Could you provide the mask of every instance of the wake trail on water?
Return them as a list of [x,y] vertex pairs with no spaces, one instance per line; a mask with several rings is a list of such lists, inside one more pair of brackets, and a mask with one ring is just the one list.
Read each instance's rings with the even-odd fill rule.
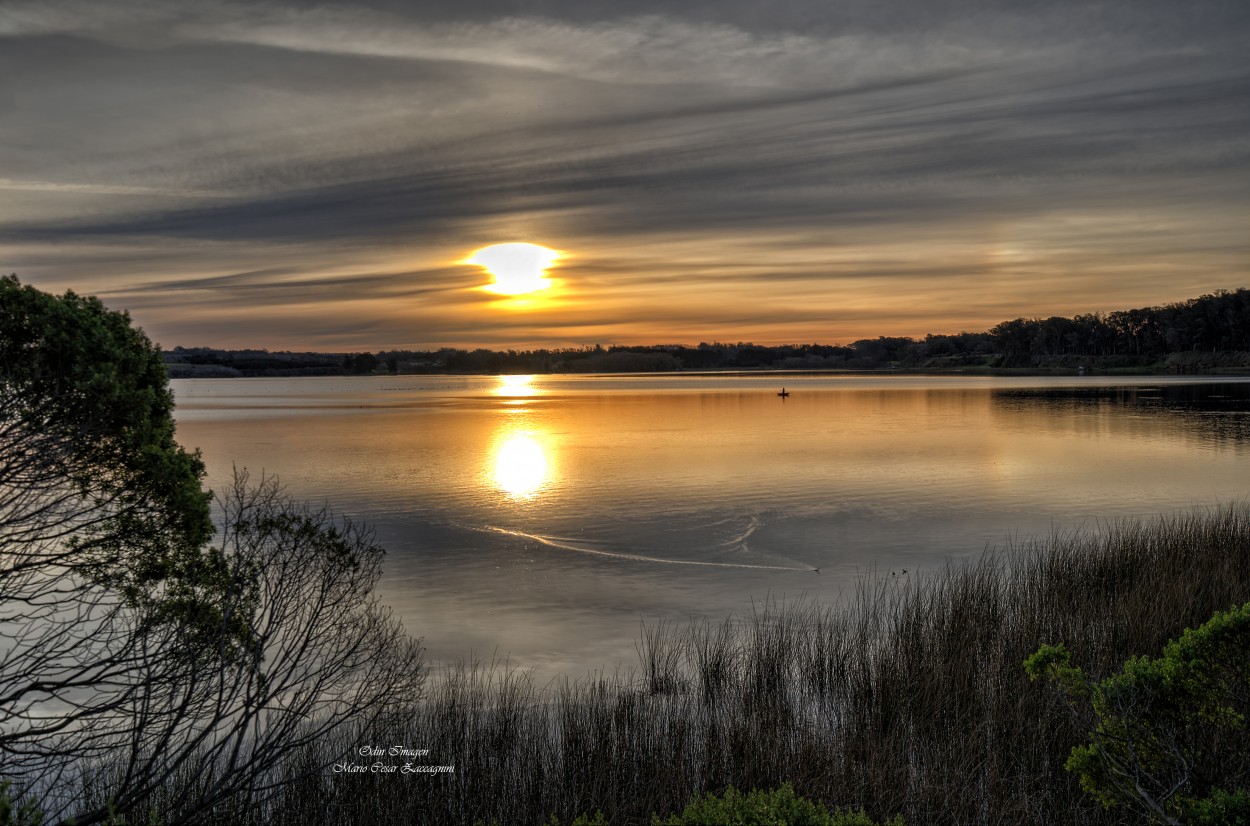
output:
[[762,525],[762,521],[756,516],[751,516],[745,530],[740,534],[722,543],[722,546],[738,546],[745,550],[746,548],[746,542],[758,528]]
[[814,569],[807,567],[783,566],[667,559],[635,554],[584,547],[562,538],[545,536],[492,526],[483,526],[475,530],[531,540],[549,547],[580,553],[626,560],[676,565],[735,568],[762,570],[797,571],[809,572]]

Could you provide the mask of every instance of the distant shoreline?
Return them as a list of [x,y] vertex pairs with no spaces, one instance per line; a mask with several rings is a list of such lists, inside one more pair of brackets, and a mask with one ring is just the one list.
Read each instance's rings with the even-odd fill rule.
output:
[[1016,318],[985,331],[927,335],[923,338],[879,336],[841,345],[811,343],[774,345],[721,341],[681,344],[622,345],[492,350],[484,348],[391,349],[375,352],[331,353],[179,347],[162,352],[171,378],[324,375],[455,375],[624,374],[691,372],[760,372],[823,374],[908,371],[922,374],[1057,375],[1250,375],[1250,289],[1222,290],[1184,302],[1164,306],[1072,317]]
[[381,371],[366,373],[322,372],[275,369],[223,371],[210,364],[202,371],[177,369],[168,364],[170,379],[294,378],[424,376],[444,377],[457,376],[490,376],[511,375],[652,377],[657,376],[715,376],[744,377],[765,375],[782,377],[827,376],[896,376],[1075,377],[1093,378],[1106,377],[1165,377],[1250,378],[1250,367],[1215,368],[1187,371],[1162,368],[1090,368],[1084,371],[1074,368],[1010,368],[988,367],[938,368],[865,368],[861,369],[797,368],[724,368],[660,370],[654,371],[550,371],[546,372],[502,371],[430,371],[393,373]]

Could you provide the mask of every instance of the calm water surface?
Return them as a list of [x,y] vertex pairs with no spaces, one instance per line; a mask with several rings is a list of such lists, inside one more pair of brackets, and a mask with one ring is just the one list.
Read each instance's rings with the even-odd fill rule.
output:
[[[882,376],[679,376],[646,377],[376,377],[175,381],[179,441],[203,451],[213,487],[223,487],[234,465],[278,475],[292,494],[370,522],[389,551],[381,592],[436,661],[498,656],[546,677],[633,665],[640,620],[718,618],[766,598],[836,597],[864,578],[928,569],[1017,537],[1234,500],[1250,492],[1250,380],[985,378]],[[794,394],[784,400],[775,394],[783,383]]]

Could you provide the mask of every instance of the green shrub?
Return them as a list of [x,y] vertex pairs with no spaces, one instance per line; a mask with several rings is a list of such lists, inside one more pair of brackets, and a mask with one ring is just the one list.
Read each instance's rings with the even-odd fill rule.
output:
[[42,826],[44,819],[44,815],[33,798],[15,802],[10,795],[11,781],[0,781],[0,826]]
[[[609,826],[609,823],[602,812],[597,810],[593,816],[588,813],[583,813],[577,816],[569,826]],[[556,815],[552,814],[543,826],[560,826],[560,821]],[[491,826],[498,826],[498,822],[492,819]],[[480,822],[474,826],[479,826]]]
[[1216,788],[1209,797],[1201,799],[1186,799],[1181,807],[1182,821],[1190,826],[1250,826],[1250,792],[1244,789],[1231,792]]
[[1180,638],[1168,643],[1159,659],[1140,656],[1128,660],[1120,673],[1097,682],[1071,663],[1070,653],[1062,646],[1044,645],[1024,662],[1031,679],[1047,676],[1064,688],[1075,707],[1088,704],[1094,714],[1087,744],[1073,747],[1065,768],[1079,776],[1082,788],[1107,808],[1120,805],[1137,810],[1155,823],[1250,823],[1250,797],[1243,788],[1228,792],[1228,786],[1243,784],[1250,769],[1250,741],[1245,732],[1250,706],[1250,605],[1218,613],[1197,629],[1186,629]]
[[[865,812],[831,812],[821,803],[797,796],[789,783],[773,791],[755,790],[745,795],[730,785],[722,798],[710,793],[702,797],[696,797],[681,814],[663,820],[653,815],[653,826],[878,826]],[[884,826],[902,826],[902,817],[896,817]]]
[[588,814],[583,814],[579,816],[573,821],[572,826],[608,826],[608,822],[601,811],[596,811],[593,817]]

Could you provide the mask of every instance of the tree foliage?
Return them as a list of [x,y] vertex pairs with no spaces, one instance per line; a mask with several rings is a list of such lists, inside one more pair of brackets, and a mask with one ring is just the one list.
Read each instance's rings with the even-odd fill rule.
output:
[[[672,815],[665,819],[653,817],[654,826],[877,826],[877,822],[862,812],[831,812],[821,803],[798,796],[790,784],[783,784],[780,788],[773,790],[754,790],[745,794],[730,786],[723,795],[708,794],[696,798],[679,814]],[[897,817],[887,822],[884,826],[903,826],[902,817]]]
[[105,817],[111,809],[134,819],[156,813],[163,822],[192,822],[210,815],[219,822],[236,819],[250,806],[292,780],[290,755],[320,755],[303,770],[314,773],[342,755],[325,752],[324,743],[350,740],[417,702],[424,679],[420,649],[374,594],[384,552],[368,530],[325,509],[314,509],[285,497],[274,478],[251,481],[242,470],[219,500],[223,514],[217,549],[227,565],[232,586],[222,605],[218,644],[232,645],[240,625],[251,642],[247,658],[231,657],[221,650],[188,643],[176,627],[164,627],[161,636],[144,635],[142,684],[102,727],[102,740],[115,746],[92,761],[90,786],[97,790],[96,800],[78,801],[77,822]]
[[[90,686],[124,683],[139,667],[136,635],[163,625],[177,625],[188,639],[212,634],[219,621],[218,602],[228,586],[221,556],[206,544],[213,534],[208,493],[200,486],[204,469],[199,457],[180,448],[173,439],[172,401],[158,349],[120,313],[109,311],[98,301],[68,293],[58,298],[21,285],[12,276],[0,278],[0,632],[0,758],[18,760],[57,747],[53,741],[68,731],[81,729],[113,708],[112,701],[97,702],[84,696]],[[127,627],[139,615],[145,627]]]
[[1250,821],[1250,799],[1245,788],[1250,782],[1250,739],[1246,731],[1250,705],[1250,608],[1250,604],[1217,614],[1199,628],[1186,630],[1179,638],[1168,643],[1160,658],[1135,657],[1127,661],[1120,673],[1096,681],[1072,664],[1069,652],[1060,645],[1044,645],[1024,663],[1033,680],[1045,675],[1061,686],[1074,703],[1093,711],[1088,743],[1074,747],[1065,767],[1079,776],[1082,787],[1106,807],[1126,806],[1159,823],[1204,822],[1232,822],[1237,815]]
[[422,684],[420,650],[374,597],[383,551],[360,526],[289,501],[272,479],[251,483],[244,472],[218,501],[222,530],[215,534],[201,460],[174,442],[173,404],[159,350],[121,313],[109,311],[95,298],[49,295],[0,277],[0,680],[0,781],[13,816],[91,823],[115,818],[189,822],[262,798],[290,779],[287,753],[370,722],[415,699]]
[[27,558],[13,547],[52,525],[75,528],[67,550],[93,557],[98,571],[137,600],[157,583],[195,582],[210,573],[211,563],[201,551],[212,533],[208,493],[202,487],[204,468],[198,454],[188,453],[174,441],[173,403],[160,350],[121,313],[108,310],[96,298],[82,298],[69,291],[59,298],[20,284],[14,276],[0,277],[0,422],[0,551],[6,554],[0,582],[25,564],[43,565],[41,557]]

